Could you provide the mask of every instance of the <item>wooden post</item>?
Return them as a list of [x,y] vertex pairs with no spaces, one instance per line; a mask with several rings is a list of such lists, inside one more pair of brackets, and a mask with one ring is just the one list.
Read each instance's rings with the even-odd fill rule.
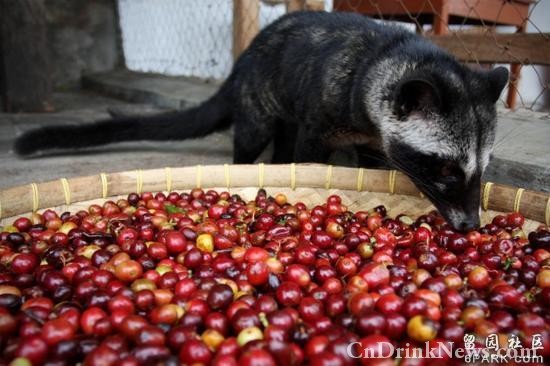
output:
[[0,5],[0,85],[3,102],[3,108],[8,112],[34,112],[49,111],[53,108],[50,103],[52,88],[50,73],[49,51],[47,46],[46,15],[44,0],[1,0]]
[[286,10],[287,12],[300,11],[305,9],[305,4],[306,0],[287,0],[286,3]]
[[433,21],[433,33],[436,35],[442,35],[447,34],[448,30],[449,15],[449,11],[448,6],[449,6],[448,1],[444,0],[441,4],[440,8],[436,10],[436,14],[434,14]]
[[259,31],[259,13],[260,5],[259,0],[233,0],[233,55],[234,59],[238,58],[243,51],[248,47],[252,40],[257,34]]
[[305,3],[305,10],[314,11],[324,11],[325,9],[325,4],[324,0],[306,0]]
[[[516,103],[517,99],[519,82],[522,64],[518,63],[512,63],[510,66],[510,78],[508,86],[508,91],[507,95],[506,104],[507,108],[514,109],[516,108]],[[525,33],[526,29],[525,21],[522,25],[517,28],[517,33]]]

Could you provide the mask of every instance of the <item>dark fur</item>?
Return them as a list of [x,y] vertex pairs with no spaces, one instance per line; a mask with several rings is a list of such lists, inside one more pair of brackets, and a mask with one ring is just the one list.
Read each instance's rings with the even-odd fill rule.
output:
[[[478,177],[468,183],[459,177],[448,185],[453,194],[435,191],[429,179],[439,179],[440,167],[461,157],[437,157],[402,144],[386,135],[376,114],[390,113],[383,108],[388,103],[394,121],[405,120],[414,113],[424,116],[437,116],[450,126],[438,126],[454,140],[460,140],[466,132],[477,134],[478,145],[487,144],[494,134],[494,105],[506,81],[507,74],[474,72],[462,66],[446,53],[419,36],[397,27],[381,25],[361,15],[338,13],[311,13],[303,12],[284,16],[263,30],[237,61],[230,76],[216,95],[197,108],[165,115],[139,118],[130,117],[99,122],[91,125],[46,128],[29,132],[17,140],[15,147],[17,154],[28,155],[41,150],[78,148],[122,141],[183,139],[202,136],[230,124],[234,125],[234,163],[252,163],[270,142],[274,141],[273,162],[326,162],[334,149],[346,145],[365,145],[359,156],[382,158],[407,173],[444,213],[447,206],[459,207],[473,217],[471,206],[478,206],[479,183]],[[375,67],[385,60],[396,67],[386,69],[387,77]],[[450,72],[461,81],[459,86],[447,77]],[[472,203],[465,204],[457,195],[465,194]],[[411,65],[398,72],[401,65]],[[454,123],[465,127],[457,128]]]

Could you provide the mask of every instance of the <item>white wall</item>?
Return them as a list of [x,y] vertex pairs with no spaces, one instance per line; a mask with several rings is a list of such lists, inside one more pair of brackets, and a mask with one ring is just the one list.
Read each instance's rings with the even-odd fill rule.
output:
[[[232,42],[232,0],[118,0],[121,27],[126,65],[130,70],[159,73],[169,75],[181,75],[220,79],[224,78],[229,74],[232,64],[231,46]],[[285,5],[271,6],[261,3],[260,8],[260,26],[264,27],[285,13]],[[325,0],[327,10],[332,10],[332,0]]]
[[231,66],[231,25],[232,17],[230,1],[210,0],[118,0],[124,53],[127,66],[130,70],[161,73],[168,75],[181,75],[220,78],[226,76]]

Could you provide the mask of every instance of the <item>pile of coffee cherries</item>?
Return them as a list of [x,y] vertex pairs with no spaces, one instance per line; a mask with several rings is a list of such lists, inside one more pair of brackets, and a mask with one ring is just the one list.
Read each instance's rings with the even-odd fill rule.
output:
[[236,194],[195,189],[188,193],[129,194],[127,198],[93,205],[75,213],[59,213],[49,210],[16,220],[0,232],[0,365],[174,365],[210,364],[217,365],[437,365],[463,362],[442,354],[440,359],[400,358],[376,358],[398,348],[410,350],[453,343],[455,348],[464,346],[466,336],[473,335],[474,347],[483,348],[488,336],[495,335],[503,348],[515,336],[523,347],[530,348],[535,338],[539,344],[538,354],[547,357],[550,349],[550,231],[544,225],[528,235],[521,229],[525,219],[518,213],[496,216],[490,224],[468,233],[455,232],[435,211],[414,220],[407,216],[388,217],[382,205],[370,211],[350,212],[337,195],[331,195],[323,205],[308,207],[302,203],[290,204],[283,193],[270,198],[263,189],[248,203]]

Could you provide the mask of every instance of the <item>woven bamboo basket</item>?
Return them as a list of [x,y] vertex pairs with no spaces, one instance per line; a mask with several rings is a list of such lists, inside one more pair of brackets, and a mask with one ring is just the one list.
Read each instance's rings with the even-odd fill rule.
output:
[[[33,183],[6,189],[0,191],[0,226],[11,224],[15,218],[41,209],[52,208],[60,212],[86,209],[90,204],[120,197],[132,192],[182,191],[198,187],[225,190],[241,195],[245,199],[254,199],[258,188],[265,188],[269,194],[285,193],[291,202],[301,201],[308,205],[319,204],[325,201],[328,195],[338,193],[350,210],[367,210],[381,204],[386,206],[391,216],[401,213],[414,217],[428,212],[434,208],[405,175],[393,170],[379,170],[356,168],[334,167],[329,165],[307,164],[272,165],[265,164],[251,165],[226,165],[217,165],[184,167],[129,171],[56,180],[42,183]],[[482,188],[482,224],[490,221],[497,213],[518,211],[526,217],[525,229],[533,230],[542,223],[550,225],[550,194],[486,182]]]

